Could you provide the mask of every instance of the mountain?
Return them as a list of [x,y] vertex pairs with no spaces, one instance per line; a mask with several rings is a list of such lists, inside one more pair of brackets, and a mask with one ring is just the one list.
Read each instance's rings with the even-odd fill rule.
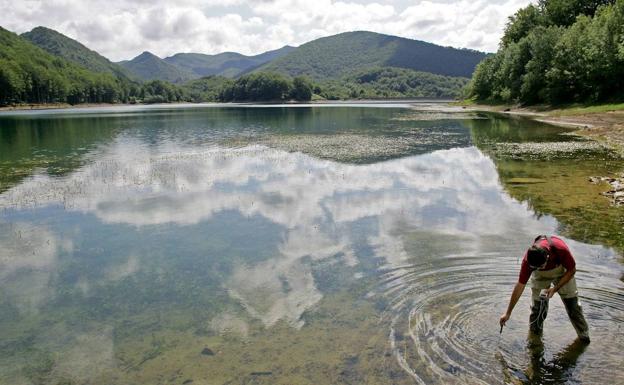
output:
[[77,64],[94,72],[107,73],[111,74],[123,80],[128,80],[132,77],[127,70],[117,64],[113,63],[103,56],[91,50],[80,43],[54,30],[43,27],[37,27],[29,32],[23,33],[21,36],[40,48],[53,55]]
[[169,63],[149,52],[146,51],[129,61],[124,61],[117,63],[141,80],[165,80],[174,83],[182,83],[199,77],[188,70]]
[[387,35],[363,31],[343,33],[314,40],[302,45],[288,54],[259,67],[253,71],[270,71],[287,74],[292,76],[307,75],[317,80],[334,79],[347,75],[356,71],[374,67],[392,67],[403,68],[440,75],[459,77],[471,77],[477,64],[486,57],[486,53],[470,50],[445,47],[425,42]]
[[285,47],[253,56],[246,56],[238,53],[228,52],[212,55],[193,53],[179,53],[167,58],[163,59],[167,63],[172,64],[194,74],[198,77],[203,77],[213,75],[223,76],[233,78],[243,73],[289,53],[297,48],[286,46]]
[[87,102],[92,103],[112,103],[127,100],[131,86],[128,82],[122,81],[111,73],[91,71],[84,67],[49,53],[40,48],[21,36],[0,27],[0,105],[23,103],[67,103],[74,104]]

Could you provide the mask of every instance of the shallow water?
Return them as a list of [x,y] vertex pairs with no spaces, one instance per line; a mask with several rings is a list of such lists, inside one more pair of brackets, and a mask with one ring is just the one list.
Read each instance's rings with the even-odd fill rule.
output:
[[[556,165],[557,173],[580,178],[584,172],[616,172],[622,161],[603,147],[569,135],[562,129],[529,121],[464,113],[448,107],[423,104],[410,109],[408,105],[277,106],[221,106],[93,109],[0,115],[0,384],[104,383],[197,384],[440,383],[615,383],[624,376],[620,355],[624,345],[624,270],[618,250],[600,244],[603,228],[583,233],[584,237],[566,238],[578,262],[577,282],[593,341],[588,347],[578,346],[560,300],[553,299],[542,343],[527,340],[529,293],[521,299],[502,335],[497,324],[516,279],[523,250],[538,233],[560,233],[567,224],[548,214],[554,203],[540,206],[532,186],[540,186],[544,164]],[[574,194],[600,201],[594,186],[578,186]],[[621,227],[608,233],[606,245],[621,246]],[[605,207],[612,226],[624,216]]]

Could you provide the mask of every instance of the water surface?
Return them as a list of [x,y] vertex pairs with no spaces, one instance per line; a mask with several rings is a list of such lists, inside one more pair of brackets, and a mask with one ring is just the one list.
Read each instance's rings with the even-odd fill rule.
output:
[[[527,341],[529,295],[523,296],[502,335],[497,324],[518,274],[520,256],[536,234],[566,232],[566,222],[548,214],[554,203],[540,206],[533,189],[545,164],[556,165],[557,173],[580,178],[590,172],[617,171],[621,160],[601,146],[570,135],[563,129],[524,120],[512,120],[428,104],[400,105],[268,106],[117,108],[10,114],[0,116],[0,383],[52,384],[144,383],[148,384],[231,383],[303,384],[336,383],[440,384],[457,383],[616,383],[624,374],[621,364],[624,288],[620,250],[601,245],[621,245],[621,230],[613,230],[602,244],[599,229],[566,239],[577,259],[579,291],[594,342],[587,347],[578,345],[560,300],[554,298],[542,342]],[[623,219],[622,211],[606,211],[614,224]]]

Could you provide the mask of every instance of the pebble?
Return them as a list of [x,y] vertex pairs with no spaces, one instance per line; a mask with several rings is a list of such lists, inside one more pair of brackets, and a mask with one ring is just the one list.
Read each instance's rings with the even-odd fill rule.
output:
[[611,204],[617,207],[624,206],[624,174],[620,175],[622,176],[616,178],[612,177],[590,177],[589,181],[594,184],[605,182],[611,186],[611,190],[601,193],[601,194],[611,199]]

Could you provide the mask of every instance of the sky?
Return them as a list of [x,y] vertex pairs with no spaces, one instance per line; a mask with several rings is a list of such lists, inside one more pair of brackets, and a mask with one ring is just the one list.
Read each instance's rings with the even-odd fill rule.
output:
[[297,46],[317,38],[349,31],[366,30],[460,48],[466,48],[495,53],[508,18],[521,8],[529,4],[530,0],[395,0],[386,1],[366,0],[179,0],[175,1],[155,0],[18,0],[0,0],[0,26],[17,33],[23,33],[37,26],[52,28],[78,41],[114,61],[131,59],[144,51],[149,51],[163,58],[181,52],[192,52],[210,54],[231,51],[252,55],[279,48],[285,45]]

